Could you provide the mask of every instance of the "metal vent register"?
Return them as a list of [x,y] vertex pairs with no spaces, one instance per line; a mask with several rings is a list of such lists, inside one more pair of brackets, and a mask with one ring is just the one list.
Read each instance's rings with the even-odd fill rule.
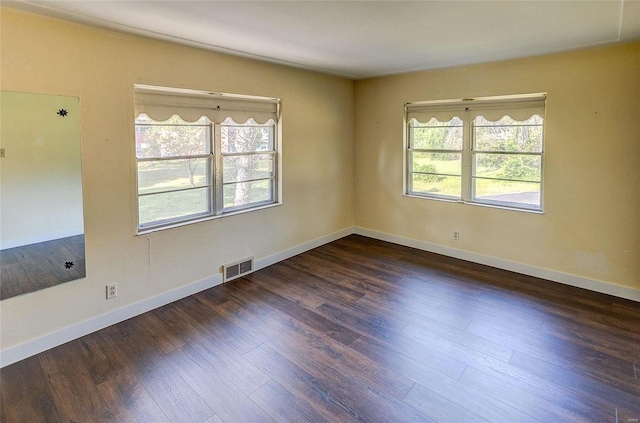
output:
[[252,257],[234,263],[223,265],[223,282],[227,282],[253,272],[254,268],[254,258]]

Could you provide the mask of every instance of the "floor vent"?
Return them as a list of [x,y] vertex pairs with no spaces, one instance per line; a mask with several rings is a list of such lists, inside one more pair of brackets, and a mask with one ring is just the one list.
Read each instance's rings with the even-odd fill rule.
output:
[[227,282],[253,272],[254,268],[254,261],[253,257],[251,257],[234,263],[223,265],[223,282]]

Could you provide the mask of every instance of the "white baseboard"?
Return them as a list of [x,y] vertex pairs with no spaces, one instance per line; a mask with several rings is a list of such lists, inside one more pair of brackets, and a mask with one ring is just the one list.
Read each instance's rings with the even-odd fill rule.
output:
[[354,233],[364,236],[426,251],[444,255],[523,274],[593,291],[640,302],[640,290],[621,286],[601,281],[529,265],[471,252],[450,248],[413,239],[372,230],[360,227],[354,227]]
[[[146,299],[140,302],[123,307],[59,330],[0,352],[0,368],[6,366],[78,338],[183,298],[218,285],[222,283],[222,274],[216,274],[207,278]],[[353,228],[349,227],[340,231],[321,237],[255,261],[254,264],[255,270],[258,270],[317,247],[349,235],[353,233]]]
[[0,250],[4,250],[39,243],[80,235],[84,234],[84,229],[81,225],[80,227],[66,229],[44,234],[39,234],[27,237],[16,239],[4,240],[0,240]]
[[154,309],[222,283],[222,273],[149,298],[137,303],[126,306],[59,330],[38,338],[0,352],[0,367],[3,367],[65,343]]
[[[354,233],[376,239],[461,259],[502,269],[516,272],[623,298],[640,302],[640,290],[615,285],[600,281],[474,253],[441,246],[417,240],[358,227],[350,227],[296,246],[272,255],[255,260],[254,265],[256,271],[294,256]],[[56,331],[31,341],[0,351],[0,367],[3,367],[130,318],[218,285],[222,283],[222,274],[217,274],[207,278],[104,314],[88,320]]]
[[294,256],[334,241],[354,233],[354,227],[349,227],[344,229],[293,247],[281,252],[254,261],[254,267],[256,271]]

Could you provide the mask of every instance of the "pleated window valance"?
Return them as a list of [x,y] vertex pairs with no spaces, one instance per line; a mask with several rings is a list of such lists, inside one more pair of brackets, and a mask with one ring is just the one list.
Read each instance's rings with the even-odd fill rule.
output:
[[496,121],[506,115],[518,121],[525,121],[535,114],[545,118],[545,102],[546,96],[542,94],[531,94],[522,96],[511,96],[432,102],[406,103],[407,122],[415,119],[421,123],[425,123],[434,118],[441,122],[447,122],[456,117],[471,121],[480,115],[490,121]]
[[193,122],[205,115],[212,123],[220,123],[227,118],[231,118],[237,123],[245,123],[252,117],[258,124],[263,124],[271,120],[278,122],[280,100],[275,98],[260,97],[177,89],[144,85],[135,85],[135,116],[145,113],[152,119],[158,121],[165,121],[175,114],[179,115],[184,121]]

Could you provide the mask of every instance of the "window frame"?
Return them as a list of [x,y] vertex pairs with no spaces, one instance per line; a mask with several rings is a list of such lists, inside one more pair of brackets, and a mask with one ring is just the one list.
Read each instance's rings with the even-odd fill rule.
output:
[[[148,228],[173,224],[178,219],[174,218],[169,218],[156,221],[148,225],[141,225],[140,220],[140,198],[176,192],[193,191],[199,189],[206,189],[206,202],[208,207],[206,212],[194,213],[184,216],[180,221],[186,221],[195,220],[207,217],[211,215],[213,211],[212,207],[213,203],[212,198],[215,194],[215,184],[214,177],[216,169],[213,138],[214,126],[211,122],[207,121],[202,123],[170,124],[161,122],[144,124],[144,123],[139,124],[134,122],[135,131],[138,132],[139,127],[189,126],[206,128],[207,137],[206,142],[206,146],[209,151],[208,153],[176,155],[152,157],[138,157],[137,141],[136,144],[136,154],[135,158],[136,164],[137,217],[139,231],[144,231]],[[162,191],[157,191],[145,193],[140,193],[139,167],[140,163],[186,160],[192,160],[194,159],[205,159],[208,163],[208,171],[204,172],[208,180],[206,184],[202,186],[187,188],[170,189]]]
[[[488,207],[533,213],[544,214],[544,178],[546,115],[546,93],[505,96],[483,97],[479,98],[405,103],[403,125],[403,196]],[[476,154],[491,154],[491,151],[477,150],[474,126],[475,116],[483,116],[481,110],[489,110],[493,107],[509,109],[509,104],[513,105],[514,110],[521,104],[529,101],[542,103],[542,114],[534,113],[524,120],[512,119],[520,122],[530,119],[534,114],[538,114],[542,119],[542,140],[540,152],[536,153],[520,151],[500,151],[494,153],[508,155],[535,155],[540,157],[539,206],[527,207],[525,203],[512,203],[496,200],[478,199],[475,194],[476,186],[474,179],[487,179],[476,176]],[[462,156],[460,173],[461,183],[460,196],[451,196],[417,191],[413,190],[413,182],[412,177],[414,173],[412,155],[416,150],[413,145],[410,111],[413,108],[426,107],[439,111],[443,110],[462,120],[463,124],[463,146],[460,152]],[[468,113],[470,105],[476,106],[473,110],[479,110],[471,119]],[[428,152],[446,152],[450,150],[428,150]],[[417,149],[418,153],[427,149]],[[426,125],[427,122],[417,121]],[[508,180],[504,178],[495,178],[502,180]],[[435,118],[439,113],[434,113]]]
[[[429,194],[417,192],[412,190],[413,186],[413,180],[412,175],[417,173],[420,174],[427,174],[448,177],[452,176],[460,178],[461,190],[463,189],[463,175],[464,157],[463,153],[465,146],[465,138],[464,134],[466,127],[462,118],[462,141],[460,150],[446,149],[427,149],[415,148],[414,146],[410,122],[406,123],[407,139],[406,143],[407,147],[407,163],[406,167],[407,176],[405,180],[406,184],[405,194],[414,196],[419,196],[428,195],[429,198],[439,199],[449,201],[461,201],[462,197],[455,197],[447,195],[437,194]],[[461,165],[459,175],[448,174],[444,173],[418,172],[414,171],[412,166],[413,162],[413,153],[417,153],[436,154],[459,154],[461,157]],[[452,126],[445,126],[443,125],[439,127],[460,127],[460,125]],[[439,126],[431,126],[432,129]]]
[[[221,179],[217,205],[220,209],[218,214],[226,214],[260,207],[272,204],[278,197],[278,170],[278,156],[276,148],[276,135],[278,132],[276,123],[272,126],[273,134],[271,141],[272,145],[272,150],[259,150],[260,146],[253,151],[247,152],[224,152],[221,145],[222,131],[222,127],[241,127],[246,126],[261,127],[265,126],[259,124],[253,125],[239,124],[234,121],[235,125],[227,125],[229,124],[220,123],[220,142],[216,141],[216,144],[220,153],[218,159],[219,159],[220,179]],[[260,156],[262,155],[270,155],[273,162],[272,167],[272,176],[265,178],[255,178],[242,181],[228,182],[225,183],[224,176],[224,157],[247,157]],[[271,185],[270,199],[257,202],[253,202],[251,206],[241,205],[237,205],[229,207],[224,207],[224,186],[232,184],[260,181],[261,180],[271,180]]]
[[[254,100],[258,102],[269,102],[275,105],[275,117],[261,123],[249,118],[242,122],[233,121],[232,125],[243,126],[269,127],[272,134],[271,149],[242,153],[246,155],[271,155],[273,161],[270,178],[262,178],[270,180],[270,199],[224,208],[223,163],[224,156],[222,148],[221,135],[225,120],[218,122],[212,121],[205,113],[206,124],[199,124],[184,118],[178,113],[174,113],[184,122],[189,122],[184,126],[206,126],[208,134],[207,145],[209,152],[204,154],[184,155],[155,158],[140,158],[136,138],[139,126],[162,126],[167,120],[157,120],[151,116],[147,115],[154,124],[137,123],[138,117],[145,112],[135,111],[133,115],[133,159],[136,179],[135,192],[136,234],[140,235],[148,233],[268,208],[281,205],[282,172],[281,161],[281,127],[282,123],[280,99],[276,98],[188,90],[135,84],[134,89],[134,102],[137,106],[137,92],[168,94],[182,101],[181,95],[188,96],[202,96],[206,102],[211,95],[212,111],[220,113],[221,108],[215,105],[215,100],[223,96],[225,104],[232,104],[236,98],[241,106],[246,108]],[[201,213],[189,214],[141,224],[140,201],[141,196],[153,195],[155,193],[140,193],[140,178],[138,164],[142,162],[191,159],[192,158],[206,158],[210,166],[206,172],[209,183],[205,185],[207,189],[206,200],[208,211]],[[177,189],[166,192],[176,192],[181,190]]]

